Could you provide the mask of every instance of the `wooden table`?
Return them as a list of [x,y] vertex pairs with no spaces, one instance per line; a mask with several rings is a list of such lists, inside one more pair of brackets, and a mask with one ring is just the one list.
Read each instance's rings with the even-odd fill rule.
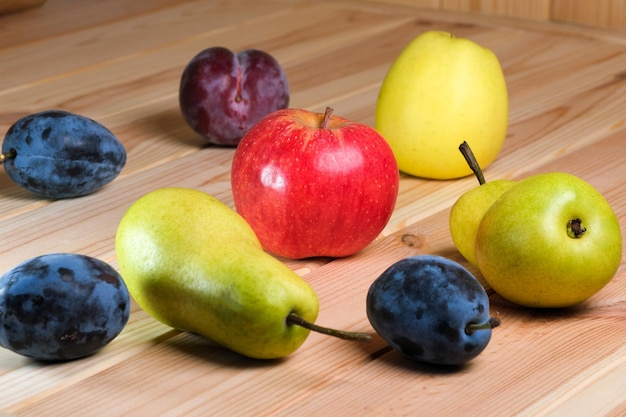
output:
[[[339,115],[372,125],[377,91],[390,64],[407,42],[425,30],[442,29],[492,48],[501,60],[510,92],[510,128],[503,152],[486,171],[487,179],[521,178],[537,172],[565,171],[582,177],[600,190],[616,210],[624,231],[626,220],[626,35],[559,25],[420,10],[414,8],[344,0],[234,0],[226,2],[191,0],[49,0],[42,8],[0,17],[0,133],[21,117],[39,110],[60,108],[94,118],[110,128],[128,148],[128,163],[118,179],[94,195],[62,201],[46,201],[14,185],[2,170],[0,177],[0,270],[4,271],[31,257],[52,252],[88,253],[116,266],[114,236],[119,219],[134,200],[153,189],[168,186],[192,187],[211,193],[232,207],[230,165],[234,150],[206,146],[185,124],[178,109],[177,92],[182,69],[191,57],[206,47],[220,45],[237,50],[253,46],[270,52],[284,65],[292,90],[291,106],[321,111],[329,104]],[[512,306],[490,290],[491,308],[503,318],[486,350],[467,366],[453,371],[414,363],[392,351],[377,336],[370,344],[352,343],[313,334],[297,352],[284,360],[265,362],[242,358],[194,335],[182,333],[162,325],[133,305],[130,321],[119,337],[97,355],[70,363],[42,364],[5,350],[0,351],[0,410],[15,416],[401,416],[626,416],[626,269],[623,262],[613,281],[581,306],[563,311],[536,311]],[[447,225],[449,208],[462,193],[477,185],[474,178],[438,181],[402,176],[397,207],[382,237],[359,254],[347,259],[287,261],[319,294],[321,309],[318,323],[349,330],[373,332],[366,318],[364,300],[369,284],[392,263],[407,256],[424,253],[441,254],[468,265],[454,248]]]

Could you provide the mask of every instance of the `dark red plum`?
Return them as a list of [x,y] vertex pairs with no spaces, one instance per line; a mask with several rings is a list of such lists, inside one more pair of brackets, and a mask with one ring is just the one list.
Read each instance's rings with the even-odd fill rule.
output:
[[468,362],[482,352],[490,341],[492,330],[500,321],[489,316],[489,299],[483,287],[469,271],[458,263],[443,257],[434,255],[422,255],[404,259],[394,264],[379,276],[371,285],[367,295],[366,307],[368,319],[377,333],[395,349],[415,360],[429,363],[449,365],[458,365]]
[[211,47],[197,54],[187,65],[182,74],[179,93],[179,105],[184,118],[193,130],[205,138],[208,143],[226,146],[236,146],[249,128],[269,113],[287,107],[289,103],[289,90],[287,78],[281,66],[275,58],[263,51],[255,49],[249,49],[236,53],[224,47]]
[[126,152],[123,146],[110,130],[94,120],[83,116],[60,110],[48,110],[21,118],[9,128],[3,141],[1,158],[8,176],[19,186],[45,197],[55,199],[76,197],[92,193],[114,180],[124,167],[126,160]]
[[108,264],[98,259],[79,254],[60,253],[39,256],[21,263],[0,277],[0,345],[21,355],[44,361],[66,361],[91,355],[112,341],[124,328],[129,318],[130,310],[130,300],[127,288],[121,276]]

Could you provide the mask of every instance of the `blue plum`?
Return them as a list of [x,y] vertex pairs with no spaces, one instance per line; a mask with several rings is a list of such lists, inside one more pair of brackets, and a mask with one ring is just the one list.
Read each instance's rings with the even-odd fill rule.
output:
[[124,147],[111,131],[99,123],[86,117],[59,110],[49,110],[30,115],[20,119],[8,129],[2,145],[2,158],[7,174],[18,185],[28,190],[46,197],[55,199],[76,197],[92,193],[115,179],[126,163],[126,152]]
[[0,345],[21,355],[44,361],[62,361],[75,359],[91,355],[112,341],[124,328],[129,318],[130,310],[130,300],[127,288],[122,278],[109,264],[89,256],[67,253],[57,253],[39,256],[21,263],[0,277]]
[[489,317],[489,299],[483,287],[469,271],[456,262],[437,255],[420,255],[398,261],[381,274],[371,285],[367,294],[366,307],[368,319],[377,333],[395,349],[415,360],[429,363],[449,365],[460,365],[471,360],[484,350],[490,340],[493,328],[499,324],[499,320]]

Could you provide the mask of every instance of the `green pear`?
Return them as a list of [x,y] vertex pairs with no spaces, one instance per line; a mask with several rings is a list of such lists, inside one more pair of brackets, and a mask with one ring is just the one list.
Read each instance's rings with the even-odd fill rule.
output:
[[479,225],[484,215],[494,202],[503,194],[516,183],[516,181],[504,179],[487,182],[463,194],[453,205],[450,212],[449,223],[450,233],[455,246],[468,262],[477,267],[478,265],[475,255],[475,243]]
[[522,306],[544,308],[568,307],[582,302],[603,288],[614,276],[620,264],[622,253],[622,237],[617,217],[607,201],[594,187],[579,177],[561,172],[552,172],[532,176],[522,180],[511,187],[494,202],[484,215],[477,230],[475,253],[478,267],[488,284],[503,297]]
[[478,266],[475,255],[475,244],[478,227],[485,213],[500,196],[517,182],[513,180],[502,179],[486,182],[481,168],[467,142],[463,142],[459,147],[469,166],[476,176],[479,182],[479,187],[471,189],[460,196],[452,206],[449,217],[449,228],[452,239],[459,252],[474,266]]
[[471,171],[457,151],[459,137],[471,141],[474,152],[482,167],[487,167],[498,155],[504,142],[508,125],[508,97],[505,79],[497,57],[492,51],[468,39],[457,38],[452,34],[440,31],[428,31],[418,36],[408,44],[392,64],[382,83],[376,103],[375,127],[389,143],[396,157],[400,171],[414,176],[436,179],[451,179],[469,175]]
[[314,322],[318,313],[318,299],[313,289],[300,277],[279,260],[264,252],[253,231],[241,216],[215,198],[201,191],[182,188],[163,188],[148,193],[133,203],[121,220],[116,235],[116,254],[120,271],[133,297],[142,308],[156,319],[174,328],[199,334],[245,356],[264,359],[284,357],[295,351],[309,335],[309,329],[289,322],[288,317],[294,316],[305,322]]

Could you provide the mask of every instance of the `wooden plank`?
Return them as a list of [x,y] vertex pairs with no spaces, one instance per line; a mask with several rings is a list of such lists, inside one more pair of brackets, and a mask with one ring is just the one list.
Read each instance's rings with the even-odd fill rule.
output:
[[[177,107],[177,86],[184,63],[203,47],[223,43],[238,48],[256,45],[274,53],[284,65],[291,81],[293,105],[319,110],[330,103],[338,114],[372,125],[377,92],[388,66],[408,41],[424,30],[445,29],[494,49],[501,60],[510,90],[511,113],[509,135],[500,158],[486,170],[487,179],[524,177],[534,173],[558,170],[580,175],[601,191],[616,210],[624,235],[626,231],[625,89],[626,39],[618,34],[490,16],[436,11],[348,0],[325,1],[239,0],[235,3],[139,1],[135,9],[110,11],[102,2],[82,0],[86,20],[98,21],[93,26],[76,23],[62,31],[62,15],[53,15],[30,40],[0,50],[0,131],[20,116],[36,109],[60,106],[98,118],[121,138],[129,152],[128,166],[113,183],[93,195],[62,201],[43,201],[16,186],[0,173],[0,272],[31,256],[57,251],[85,253],[116,265],[114,237],[118,221],[133,200],[155,188],[172,185],[196,188],[212,194],[233,208],[229,171],[234,149],[203,146],[182,120]],[[453,245],[447,225],[450,205],[465,191],[477,186],[474,178],[433,182],[403,175],[396,210],[382,236],[358,255],[343,259],[313,259],[284,262],[312,285],[321,300],[320,324],[352,330],[373,332],[365,316],[364,297],[371,282],[394,261],[420,253],[437,253],[467,265],[488,289],[493,309],[503,320],[486,351],[467,366],[453,370],[417,364],[392,351],[377,335],[371,344],[348,343],[313,333],[298,352],[284,360],[263,362],[245,359],[197,336],[176,331],[155,321],[133,303],[131,319],[121,335],[100,353],[80,361],[44,365],[0,349],[0,410],[15,416],[256,415],[291,416],[340,415],[519,415],[618,416],[625,410],[623,377],[626,340],[626,257],[612,283],[583,305],[562,311],[536,311],[515,307],[490,290],[477,270],[466,263]],[[35,13],[22,22],[36,28],[42,17]],[[49,55],[49,65],[38,65],[38,53]],[[56,0],[69,6],[72,0]]]
[[536,0],[526,1],[504,0],[479,0],[475,1],[457,0],[442,0],[442,10],[471,12],[492,15],[498,15],[526,19],[534,19],[545,20],[549,19],[550,6],[551,0]]
[[377,0],[378,2],[383,3],[389,3],[405,5],[413,6],[422,8],[427,8],[438,9],[440,8],[441,0]]
[[591,2],[580,0],[552,0],[551,5],[551,18],[556,21],[566,22],[598,27],[603,27],[622,30],[626,30],[626,1],[622,0],[598,0]]
[[[20,13],[9,16],[4,16],[2,20],[2,35],[0,39],[0,49],[2,48],[57,36],[112,22],[145,13],[153,13],[161,9],[174,5],[180,4],[185,0],[138,0],[130,2],[122,0],[108,0],[106,9],[92,2],[78,2],[71,0],[52,0],[45,3],[41,0],[29,0],[22,3],[43,4],[41,9],[33,9],[25,13]],[[0,0],[0,9],[3,2],[7,4],[7,1]],[[18,1],[13,2],[9,0],[8,3],[18,3]]]
[[40,7],[47,0],[0,0],[0,15],[22,11],[25,11],[36,7]]
[[[622,118],[622,87],[619,83],[601,86],[612,79],[612,72],[623,68],[626,57],[611,46],[599,48],[597,43],[590,42],[584,55],[570,54],[570,49],[580,51],[584,43],[557,37],[541,44],[533,37],[523,43],[502,33],[495,36],[484,35],[484,42],[509,62],[507,46],[516,41],[516,63],[509,68],[505,66],[513,92],[510,137],[525,137],[524,144],[535,140],[537,147],[525,146],[523,158],[508,159],[509,146],[515,146],[515,141],[508,142],[499,160],[486,172],[493,177],[511,177],[555,155],[575,149],[574,143],[582,144],[596,139],[591,135],[583,141],[580,137],[586,129],[597,129],[602,122],[605,129],[612,129]],[[129,163],[122,176],[131,174],[142,167],[162,163],[196,152],[201,142],[184,124],[176,108],[177,78],[188,55],[201,46],[195,43],[187,49],[176,46],[137,56],[123,62],[97,67],[69,77],[40,84],[31,88],[32,94],[41,97],[50,96],[50,104],[40,100],[41,106],[56,107],[59,102],[64,108],[98,118],[124,139],[130,155]],[[319,42],[295,56],[284,54],[281,49],[269,48],[285,61],[296,92],[293,101],[294,105],[319,110],[329,103],[351,118],[367,123],[373,122],[371,105],[387,66],[366,67],[372,63],[389,61],[416,32],[413,23],[390,27],[382,33],[371,28],[371,19],[362,19],[362,25],[373,34],[356,44],[352,40],[323,47],[328,41],[315,37]],[[452,203],[461,191],[473,186],[474,180],[469,178],[446,188],[437,183],[411,181],[411,187],[401,192],[400,199],[403,205],[394,213],[394,220],[387,229],[388,233],[416,220],[416,213],[420,216],[431,214]],[[544,141],[543,130],[540,135],[528,131],[528,126],[546,126],[559,119],[563,125],[568,118],[573,119],[577,135],[554,129],[555,140]],[[38,206],[44,204],[7,180],[7,189],[23,199],[14,200],[16,213],[23,211],[25,198]],[[578,69],[563,76],[556,60],[579,60],[582,55],[596,64],[590,66],[573,64]],[[6,94],[3,103],[9,108],[20,108],[20,101],[27,104],[29,95],[13,93]],[[263,25],[251,25],[250,33],[258,37],[261,45],[272,45],[274,34],[270,33],[267,42],[260,37]],[[414,193],[436,195],[435,205],[424,208],[424,203],[413,198]],[[459,31],[462,36],[471,36],[482,42],[485,29]],[[129,67],[150,69],[143,78],[136,81],[134,73],[125,70]],[[580,107],[565,113],[562,106],[572,101]],[[271,27],[288,24],[289,17],[273,20]],[[594,111],[595,102],[607,103],[599,115]],[[321,10],[319,14],[320,21],[311,20],[313,26],[326,19],[327,11]],[[553,103],[545,100],[538,104],[535,97],[540,94],[545,97],[553,97]],[[304,56],[308,59],[293,67],[289,63]],[[352,73],[357,65],[357,75],[366,73],[366,78],[343,75]],[[366,46],[371,54],[362,58],[358,52]],[[329,82],[324,75],[332,72],[337,81]],[[388,49],[388,39],[394,39],[397,43],[393,49]],[[338,22],[345,22],[353,15],[339,16]],[[351,64],[339,68],[342,56]],[[160,60],[161,53],[173,58],[167,61]],[[533,59],[533,66],[525,64],[525,59]],[[329,32],[329,36],[339,37],[337,32]],[[488,38],[502,40],[498,45]],[[157,119],[159,123],[156,129],[152,125]],[[53,95],[56,90],[66,95]],[[168,137],[177,139],[173,141],[164,141]],[[245,35],[240,33],[240,38],[245,42]],[[103,114],[91,111],[95,107]],[[312,20],[316,14],[308,13]],[[571,84],[577,88],[564,88]],[[225,37],[233,35],[227,31]]]
[[[563,312],[534,312],[512,307],[492,293],[493,308],[501,314],[503,321],[487,351],[463,371],[452,372],[413,363],[386,349],[380,338],[370,345],[335,342],[319,335],[312,335],[301,352],[280,363],[256,367],[254,361],[244,360],[192,335],[174,333],[154,341],[156,345],[115,366],[52,392],[32,403],[28,401],[8,408],[9,412],[37,415],[66,412],[66,405],[71,402],[73,409],[69,415],[93,415],[104,409],[116,415],[153,415],[166,408],[176,415],[212,413],[216,415],[250,415],[257,409],[273,415],[321,415],[334,412],[372,415],[419,412],[437,409],[440,415],[455,415],[459,410],[459,402],[440,403],[440,393],[454,393],[466,409],[478,410],[485,416],[522,413],[532,404],[551,403],[570,387],[578,386],[581,380],[592,389],[605,370],[608,379],[614,375],[609,369],[620,369],[626,337],[624,301],[626,280],[619,278],[582,308]],[[362,331],[368,328],[361,303],[369,284],[386,266],[398,259],[418,253],[439,253],[463,262],[453,247],[446,229],[447,214],[444,210],[380,241],[355,257],[330,263],[305,275],[323,300],[319,323],[340,323],[345,328]],[[539,169],[559,169],[585,176],[615,203],[625,204],[622,190],[626,185],[626,178],[621,171],[616,172],[612,182],[598,181],[616,167],[624,167],[624,158],[598,171],[600,163],[621,148],[621,136],[616,136],[572,155],[577,163],[574,167],[567,156]],[[421,237],[422,246],[407,246],[401,237],[407,234]],[[250,392],[255,392],[254,403],[238,400]],[[480,390],[471,382],[481,375]],[[97,358],[90,358],[84,366],[98,362]],[[527,367],[510,364],[532,364],[532,373]],[[563,367],[562,359],[576,366]],[[109,398],[116,398],[120,404],[110,404]],[[241,372],[233,373],[231,366],[236,366]],[[209,398],[202,395],[205,391],[213,393]]]
[[[183,3],[175,8],[158,9],[151,13],[139,15],[136,19],[130,17],[82,30],[44,39],[38,42],[27,44],[20,48],[7,48],[0,50],[0,59],[3,63],[3,72],[0,81],[0,90],[18,91],[28,87],[32,82],[39,83],[79,71],[86,67],[102,65],[121,59],[138,52],[147,52],[156,47],[164,47],[158,32],[165,30],[169,33],[167,44],[175,44],[185,39],[192,38],[199,33],[206,36],[221,30],[239,20],[243,25],[246,21],[280,12],[285,8],[281,2],[248,3],[233,1],[231,9],[219,9],[219,4],[211,2],[195,2]],[[115,43],[116,48],[106,47]]]

